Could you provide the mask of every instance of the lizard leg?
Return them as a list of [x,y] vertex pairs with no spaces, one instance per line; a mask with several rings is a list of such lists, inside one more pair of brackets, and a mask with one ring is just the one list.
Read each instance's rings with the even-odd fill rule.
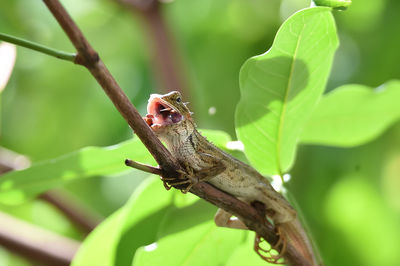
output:
[[222,162],[221,160],[216,160],[213,156],[206,154],[200,154],[204,157],[205,156],[207,156],[208,160],[211,158],[215,160],[212,164],[212,166],[198,170],[195,169],[189,165],[186,161],[182,162],[183,167],[186,171],[187,172],[182,174],[187,177],[188,182],[184,183],[189,183],[187,187],[181,190],[184,194],[188,192],[191,188],[194,185],[200,182],[205,182],[209,180],[219,174],[223,172],[226,168],[226,167]]
[[218,209],[218,210],[214,218],[215,224],[220,227],[226,227],[231,228],[248,230],[247,226],[240,220],[238,219],[231,219],[232,215],[232,214],[222,209]]
[[175,180],[177,179],[175,178],[166,178],[162,176],[160,176],[161,181],[162,181],[164,186],[167,191],[171,189],[173,187],[171,186],[167,183]]

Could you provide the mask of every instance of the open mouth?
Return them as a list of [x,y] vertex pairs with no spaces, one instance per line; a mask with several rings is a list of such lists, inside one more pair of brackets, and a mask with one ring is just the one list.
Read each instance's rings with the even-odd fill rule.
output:
[[164,126],[174,124],[179,122],[183,120],[183,116],[173,107],[165,101],[155,95],[152,95],[147,106],[147,111],[148,113],[145,118],[146,123],[154,129]]

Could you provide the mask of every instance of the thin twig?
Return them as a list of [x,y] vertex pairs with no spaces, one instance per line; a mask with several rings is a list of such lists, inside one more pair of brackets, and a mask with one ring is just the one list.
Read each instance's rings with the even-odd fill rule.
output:
[[[85,38],[77,26],[63,7],[58,0],[43,0],[70,39],[78,52],[76,61],[86,67],[93,75],[112,101],[116,107],[156,160],[167,177],[176,177],[180,176],[178,172],[180,167],[177,161],[161,143],[149,127],[143,120],[100,59],[98,55]],[[255,231],[273,245],[277,242],[277,237],[273,226],[269,226],[264,217],[258,213],[256,209],[241,201],[221,191],[206,183],[200,183],[192,187],[190,191],[195,194],[219,207],[224,209],[238,217],[251,229]],[[287,251],[284,255],[287,262],[293,265],[309,265],[308,261],[288,242]]]
[[64,60],[74,62],[76,55],[77,54],[71,53],[69,53],[51,48],[31,41],[12,36],[7,34],[1,33],[0,34],[0,40],[18,45],[27,48],[38,51],[45,54]]
[[154,174],[162,176],[163,174],[162,170],[158,167],[154,167],[149,165],[140,163],[132,160],[126,159],[125,161],[125,165],[151,174]]

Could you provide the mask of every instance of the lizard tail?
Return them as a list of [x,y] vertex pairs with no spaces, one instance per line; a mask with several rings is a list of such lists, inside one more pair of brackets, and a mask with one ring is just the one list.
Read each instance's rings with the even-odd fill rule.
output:
[[304,261],[308,262],[307,265],[313,266],[322,265],[322,263],[318,263],[318,260],[316,256],[311,242],[301,223],[298,218],[297,218],[292,221],[285,223],[277,225],[277,228],[284,242],[291,243],[292,248],[302,255]]

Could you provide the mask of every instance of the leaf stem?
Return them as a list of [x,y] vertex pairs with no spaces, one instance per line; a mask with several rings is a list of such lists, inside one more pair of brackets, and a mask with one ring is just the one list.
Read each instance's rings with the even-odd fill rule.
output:
[[1,40],[20,46],[40,52],[60,59],[72,62],[74,62],[76,57],[76,54],[72,53],[68,53],[63,51],[56,50],[52,48],[30,41],[16,37],[7,34],[1,33],[0,34],[0,40]]

